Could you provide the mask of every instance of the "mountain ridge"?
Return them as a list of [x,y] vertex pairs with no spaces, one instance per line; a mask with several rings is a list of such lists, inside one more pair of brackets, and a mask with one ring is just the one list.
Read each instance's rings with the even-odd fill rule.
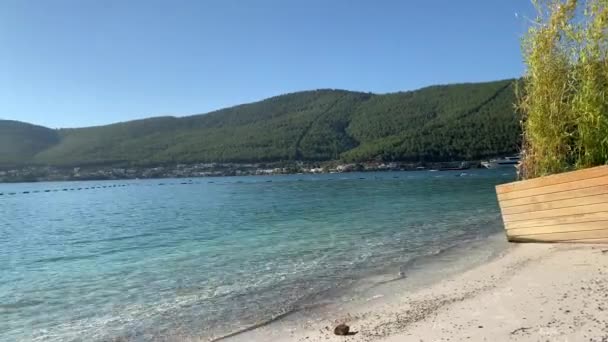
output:
[[285,94],[250,103],[183,117],[161,116],[90,127],[53,129],[11,120],[0,120],[0,165],[41,165],[64,166],[84,164],[88,165],[135,164],[213,162],[323,161],[328,160],[363,161],[372,159],[414,161],[442,161],[470,159],[515,152],[519,142],[519,121],[512,107],[514,100],[513,79],[489,82],[429,86],[417,90],[384,94],[377,94],[336,89],[319,89]]

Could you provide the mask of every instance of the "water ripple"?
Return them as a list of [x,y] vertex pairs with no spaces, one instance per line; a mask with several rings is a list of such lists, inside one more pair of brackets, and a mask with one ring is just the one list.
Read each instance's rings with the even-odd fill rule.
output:
[[[27,195],[3,196],[0,208],[0,312],[9,312],[0,321],[0,342],[26,341],[96,341],[127,335],[138,341],[152,340],[158,334],[183,329],[195,336],[207,334],[221,335],[304,306],[328,300],[324,295],[339,287],[348,286],[363,276],[380,272],[396,272],[419,258],[450,247],[453,243],[488,235],[501,229],[496,223],[499,213],[493,185],[509,181],[509,175],[471,170],[475,177],[435,177],[430,173],[374,173],[334,175],[220,178],[211,181],[189,182],[174,180],[129,182],[134,186],[123,187],[127,182],[88,182],[0,185],[0,194],[31,192]],[[100,189],[104,191],[50,191],[60,189]]]

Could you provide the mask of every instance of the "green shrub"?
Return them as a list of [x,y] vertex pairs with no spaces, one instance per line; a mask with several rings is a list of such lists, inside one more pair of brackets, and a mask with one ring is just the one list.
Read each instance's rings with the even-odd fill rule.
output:
[[519,175],[523,178],[531,178],[560,172],[605,164],[608,159],[608,60],[606,55],[608,51],[608,0],[590,0],[582,4],[575,0],[545,0],[535,2],[538,12],[537,20],[524,39],[522,47],[527,69],[520,93],[518,106],[523,115],[523,157]]

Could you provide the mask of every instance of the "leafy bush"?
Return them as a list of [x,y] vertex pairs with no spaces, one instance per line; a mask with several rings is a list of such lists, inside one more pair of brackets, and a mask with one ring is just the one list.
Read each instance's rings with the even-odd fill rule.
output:
[[608,39],[608,0],[589,0],[584,5],[575,0],[546,0],[535,2],[538,12],[538,17],[523,41],[523,51],[527,69],[518,103],[523,115],[523,157],[519,175],[523,178],[532,178],[549,174],[605,164],[608,159]]

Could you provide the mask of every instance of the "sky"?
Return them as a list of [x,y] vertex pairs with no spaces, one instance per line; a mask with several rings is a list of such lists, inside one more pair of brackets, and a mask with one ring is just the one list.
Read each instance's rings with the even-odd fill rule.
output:
[[519,43],[534,12],[530,0],[177,0],[1,0],[0,5],[0,119],[18,120],[54,128],[91,126],[161,115],[181,116],[201,113],[295,91],[330,88],[382,93],[410,90],[435,84],[487,81],[521,76],[524,71]]

